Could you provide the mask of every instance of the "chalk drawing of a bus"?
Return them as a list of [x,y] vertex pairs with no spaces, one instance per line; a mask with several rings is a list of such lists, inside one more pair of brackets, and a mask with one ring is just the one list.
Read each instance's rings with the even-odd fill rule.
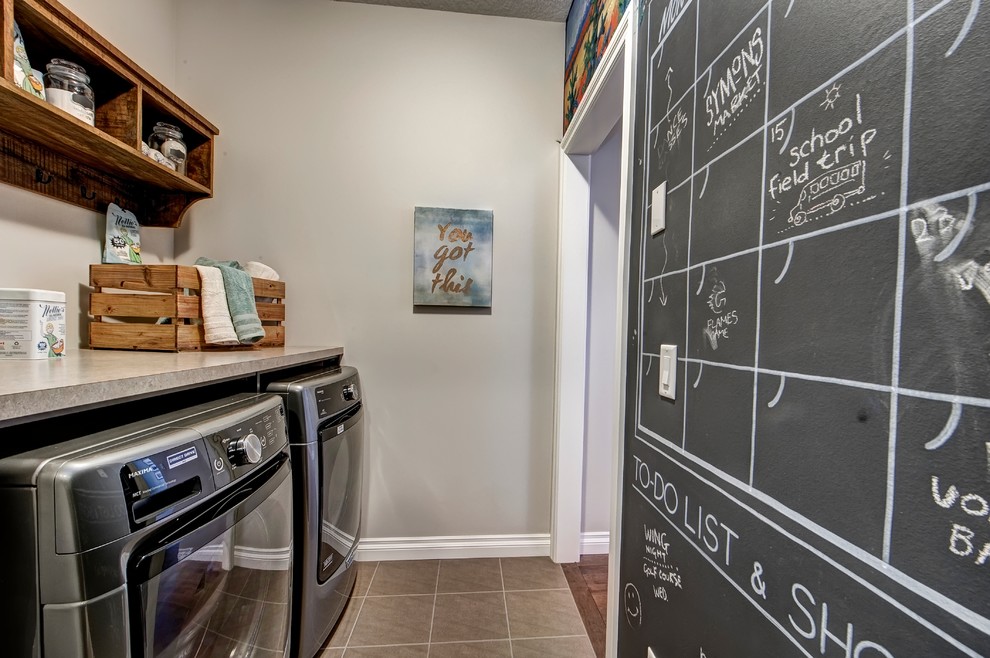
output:
[[789,222],[795,226],[799,226],[820,215],[830,215],[842,209],[848,198],[862,194],[865,190],[865,161],[859,160],[820,175],[806,184],[802,190],[797,203],[790,212]]

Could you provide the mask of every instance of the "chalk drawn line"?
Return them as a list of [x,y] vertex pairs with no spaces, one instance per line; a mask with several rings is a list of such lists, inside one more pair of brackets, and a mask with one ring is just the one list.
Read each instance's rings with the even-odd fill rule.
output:
[[786,376],[781,375],[778,389],[775,396],[768,404],[768,408],[773,408],[777,405],[781,398],[785,387],[786,381]]
[[[669,253],[667,248],[666,241],[667,232],[665,230],[661,237],[661,243],[663,247],[664,251],[664,262],[663,266],[661,270],[661,278],[666,269],[669,259]],[[666,203],[664,200],[664,204]]]
[[[760,202],[759,251],[757,255],[757,271],[755,333],[753,364],[757,368],[760,362],[762,313],[763,303],[763,284],[765,228],[767,223],[767,201],[765,192],[760,194]],[[755,479],[755,474],[757,447],[757,399],[759,384],[759,375],[753,372],[752,418],[751,423],[748,483],[751,487]],[[772,59],[768,55],[766,63],[766,84],[764,98],[764,113],[763,117],[764,131],[768,130],[769,122]],[[762,166],[761,177],[762,187],[766,185],[769,159],[768,154],[769,144],[766,131],[762,140]],[[771,52],[773,44],[773,12],[768,10],[767,17],[767,30],[766,51]],[[765,588],[762,596],[765,600]]]
[[668,102],[666,110],[665,115],[669,115],[671,103],[673,99],[673,91],[670,84],[670,77],[673,72],[673,68],[669,67],[665,78],[669,92]]
[[788,243],[788,250],[787,257],[781,272],[774,281],[774,284],[779,284],[784,278],[790,266],[794,251],[794,242],[792,241]]
[[[700,0],[695,5],[695,39],[693,76],[695,80],[694,84],[693,105],[692,111],[693,116],[697,117],[698,107],[697,83],[700,42]],[[688,179],[691,183],[689,199],[689,207],[687,241],[687,263],[690,267],[693,230],[694,212],[694,177],[689,175]],[[686,276],[685,289],[685,315],[684,354],[690,353],[690,340],[689,327],[690,319],[688,289],[690,278]],[[682,396],[681,450],[685,448],[687,440],[687,418],[689,391],[685,390]],[[696,168],[696,155],[698,139],[697,121],[693,121],[691,128],[691,167],[692,173]],[[686,381],[688,373],[688,368],[685,364],[684,371]],[[723,52],[727,52],[731,45],[727,44]]]
[[[769,242],[763,245],[763,250],[782,246],[789,243],[818,237],[831,233],[899,216],[902,211],[907,212],[920,209],[928,205],[941,203],[972,194],[978,194],[990,190],[990,182],[953,192],[914,203],[903,208],[897,208],[839,224],[829,226],[806,233],[781,239],[774,242]],[[694,264],[689,267],[666,273],[665,276],[680,274],[696,269],[760,251],[761,247],[753,247],[747,249]],[[659,276],[644,278],[644,282]]]
[[697,377],[693,384],[692,388],[697,388],[701,380],[702,372],[703,372],[704,364],[699,364],[699,369]]
[[[897,447],[899,428],[901,342],[903,322],[906,252],[908,189],[910,166],[912,111],[914,75],[915,37],[914,2],[907,4],[908,24],[905,30],[905,84],[903,96],[901,170],[901,181],[898,205],[901,209],[898,224],[897,259],[893,313],[891,353],[891,378],[892,392],[889,404],[888,441],[885,492],[884,519],[881,555],[884,562],[889,563],[891,559],[895,498]],[[859,110],[860,97],[857,93],[857,114]]]
[[678,357],[679,361],[687,363],[703,364],[708,366],[764,375],[775,376],[783,376],[791,379],[844,386],[851,388],[873,391],[888,394],[896,393],[901,396],[934,401],[957,403],[967,406],[982,408],[990,408],[990,399],[967,396],[946,394],[901,387],[896,388],[887,384],[882,384],[802,373],[726,363],[688,357]]
[[[644,131],[643,140],[643,153],[647,153],[649,149],[649,128],[653,110],[652,105],[653,75],[647,80],[646,111],[642,118]],[[641,287],[638,302],[638,313],[637,326],[633,331],[629,342],[635,344],[643,334],[644,320],[644,308],[645,304]],[[635,415],[638,423],[642,421],[642,404],[643,376],[642,364],[636,370],[636,383],[638,395],[636,397]],[[638,273],[641,278],[645,277],[646,247],[646,240],[640,240],[639,248],[640,252],[639,267]],[[644,169],[645,180],[649,180],[651,159],[646,157],[644,162],[639,160]],[[648,195],[646,186],[643,186],[641,201],[644,207],[648,206]],[[646,5],[641,19],[645,17],[650,20],[652,0],[650,0],[650,4]],[[646,212],[641,219],[640,232],[646,232]],[[642,344],[639,350],[642,354]]]
[[704,197],[705,192],[709,180],[710,172],[710,167],[706,166],[704,170],[705,172],[705,178],[698,198],[700,199]]
[[783,143],[778,153],[779,154],[783,154],[789,143],[792,135],[794,125],[796,118],[796,108],[792,106],[791,111],[789,123],[788,131]]
[[692,3],[691,2],[687,2],[674,19],[670,22],[667,33],[663,37],[658,44],[658,46],[651,55],[651,60],[655,58],[658,51],[662,51],[662,49],[665,44],[667,39],[673,31]]
[[942,431],[934,438],[925,444],[925,449],[930,451],[939,449],[952,437],[956,430],[961,419],[963,409],[961,403],[953,403],[949,417]]
[[965,19],[962,27],[954,42],[945,54],[946,58],[951,57],[966,38],[970,31],[980,10],[981,0],[972,0],[969,11]]

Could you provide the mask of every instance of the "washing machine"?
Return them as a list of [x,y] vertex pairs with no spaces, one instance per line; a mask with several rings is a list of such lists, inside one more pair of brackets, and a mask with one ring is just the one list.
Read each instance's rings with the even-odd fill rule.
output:
[[90,658],[286,656],[291,622],[292,490],[284,408],[278,396],[243,394],[24,453],[0,460],[0,521],[7,529],[0,550],[0,590],[0,625],[5,655],[56,658]]
[[342,366],[271,383],[266,389],[283,397],[287,413],[295,498],[294,615],[291,654],[300,658],[313,658],[328,637],[349,601],[355,578],[355,570],[352,565],[360,537],[364,412],[358,373],[353,367]]

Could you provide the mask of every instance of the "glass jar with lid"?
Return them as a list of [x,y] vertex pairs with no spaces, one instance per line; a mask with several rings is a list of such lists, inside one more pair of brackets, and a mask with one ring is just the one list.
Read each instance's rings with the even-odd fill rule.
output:
[[93,90],[90,86],[90,79],[84,68],[72,62],[62,59],[53,59],[46,67],[47,72],[44,76],[45,94],[47,102],[71,114],[89,125],[95,125],[95,96]]
[[157,122],[148,140],[149,147],[158,151],[176,165],[176,171],[182,175],[186,174],[187,147],[183,139],[183,135],[178,127],[164,122]]

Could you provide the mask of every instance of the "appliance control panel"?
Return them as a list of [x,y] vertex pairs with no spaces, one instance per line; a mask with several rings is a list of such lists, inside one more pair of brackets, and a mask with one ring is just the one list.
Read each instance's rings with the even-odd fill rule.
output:
[[332,380],[321,384],[313,388],[319,418],[323,419],[336,414],[360,402],[362,398],[357,372],[352,368],[344,367],[339,375]]
[[37,478],[52,488],[57,553],[66,554],[93,549],[171,516],[213,495],[216,491],[269,462],[272,457],[287,450],[286,412],[279,396],[242,394],[151,418],[133,424],[76,439],[67,446],[59,444],[43,448],[35,458],[46,474]]
[[284,405],[279,404],[245,420],[214,432],[205,438],[211,447],[211,466],[216,487],[219,488],[238,478],[242,477],[286,446],[287,438]]

